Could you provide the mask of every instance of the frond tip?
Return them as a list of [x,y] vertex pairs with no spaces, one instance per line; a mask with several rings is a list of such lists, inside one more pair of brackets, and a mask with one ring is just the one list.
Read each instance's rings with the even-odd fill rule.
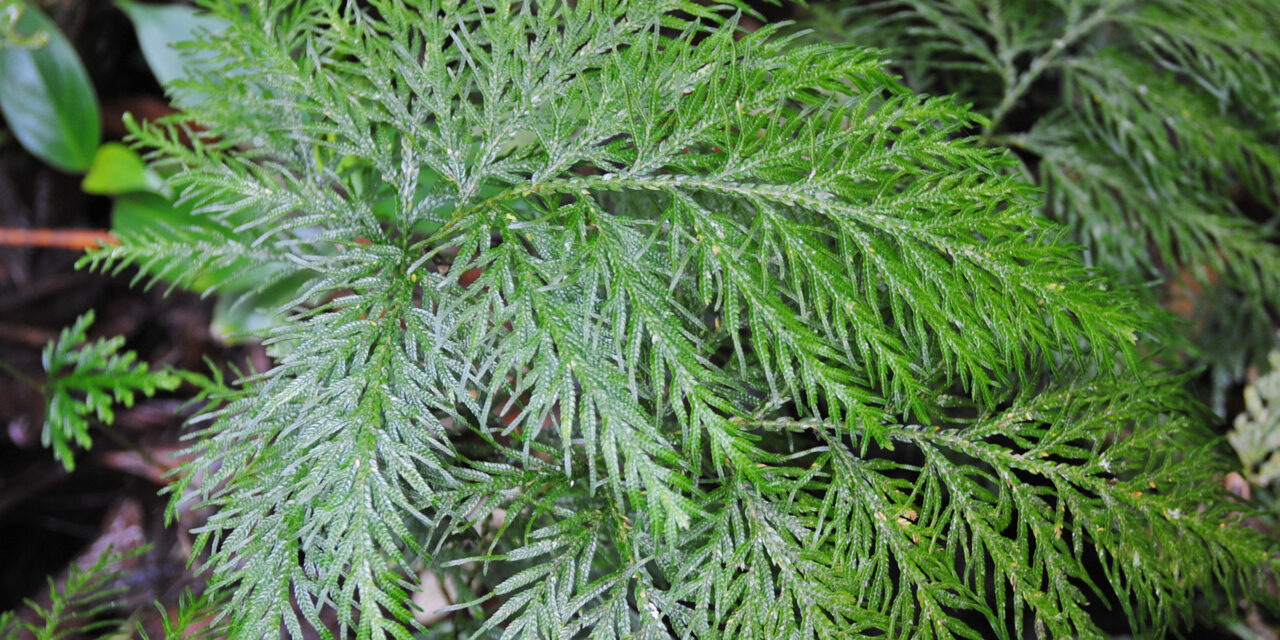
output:
[[74,445],[87,450],[93,445],[89,432],[91,416],[107,426],[114,422],[116,404],[131,407],[138,393],[150,397],[158,390],[173,390],[184,380],[179,374],[166,370],[152,370],[147,363],[136,362],[138,356],[132,351],[120,352],[125,338],[116,337],[89,342],[86,334],[94,319],[94,314],[91,310],[78,318],[74,325],[63,330],[58,339],[45,346],[42,359],[48,378],[44,386],[46,414],[41,443],[53,449],[54,456],[70,471],[74,469]]
[[[1265,600],[1267,577],[1280,570],[1274,542],[1244,523],[1249,507],[1231,499],[1218,480],[1230,466],[1220,447],[1207,446],[1197,423],[1198,408],[1186,402],[1176,382],[1151,387],[1137,381],[1101,385],[1081,384],[1019,400],[1006,410],[950,427],[899,425],[889,428],[900,458],[910,448],[912,465],[887,456],[859,456],[857,441],[823,435],[820,446],[794,452],[795,463],[767,467],[759,473],[767,482],[729,482],[706,497],[710,520],[683,538],[684,552],[664,557],[665,589],[657,601],[683,637],[735,639],[840,637],[843,631],[917,639],[960,638],[1101,637],[1090,606],[1100,601],[1126,614],[1136,634],[1159,638],[1190,621],[1198,598],[1224,605],[1238,597]],[[761,429],[794,435],[831,432],[815,421],[761,420]]]
[[47,595],[48,607],[42,606],[30,600],[26,602],[29,611],[20,616],[17,611],[0,612],[0,638],[10,639],[59,640],[67,638],[103,638],[116,637],[123,624],[115,615],[125,600],[124,568],[130,560],[146,552],[146,547],[119,554],[110,548],[104,549],[95,561],[78,566],[73,564],[66,579],[57,585],[51,577]]

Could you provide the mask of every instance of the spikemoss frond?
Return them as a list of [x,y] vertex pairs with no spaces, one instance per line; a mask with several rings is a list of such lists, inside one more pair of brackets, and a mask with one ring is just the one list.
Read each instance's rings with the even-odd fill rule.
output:
[[[1196,426],[1198,407],[1184,404],[1177,383],[1154,388],[1136,381],[1121,384],[1083,385],[1021,399],[1005,410],[959,426],[897,425],[890,429],[896,456],[860,456],[858,440],[824,436],[811,449],[794,451],[795,463],[770,466],[756,473],[769,481],[732,481],[707,497],[711,520],[685,538],[689,556],[676,556],[664,568],[672,586],[662,597],[673,624],[699,638],[838,637],[842,630],[916,638],[1019,638],[1032,631],[1052,637],[1101,637],[1087,607],[1099,599],[1125,612],[1143,637],[1160,637],[1188,621],[1195,599],[1207,595],[1227,601],[1257,591],[1277,566],[1271,541],[1242,523],[1251,508],[1232,500],[1221,486],[1204,482],[1205,474],[1225,474],[1231,465],[1218,444],[1206,445]],[[824,433],[820,421],[774,420],[759,425],[776,433]],[[1103,580],[1088,568],[1096,561],[1103,566]]]
[[987,145],[1014,149],[1047,192],[1045,214],[1072,227],[1072,238],[1089,249],[1089,259],[1132,283],[1165,281],[1164,301],[1192,289],[1197,311],[1180,310],[1205,329],[1224,327],[1244,338],[1227,347],[1217,337],[1199,340],[1205,350],[1190,355],[1217,368],[1216,408],[1222,412],[1223,385],[1243,377],[1243,363],[1259,358],[1269,346],[1280,264],[1273,219],[1280,206],[1280,156],[1275,143],[1280,111],[1280,49],[1273,35],[1280,24],[1280,6],[1269,1],[1235,0],[1211,5],[1184,0],[1066,0],[1050,2],[957,2],[949,0],[896,0],[881,2],[819,2],[813,23],[822,37],[885,47],[914,89],[959,94],[989,119],[981,138]]
[[30,600],[26,601],[27,612],[11,611],[0,612],[0,638],[31,638],[35,640],[59,640],[67,638],[115,637],[125,622],[116,615],[124,603],[127,587],[124,583],[124,572],[121,568],[122,563],[143,553],[145,549],[122,553],[106,549],[96,560],[81,567],[73,564],[69,569],[65,579],[56,584],[52,577],[48,579],[47,607]]
[[152,370],[148,364],[139,362],[134,351],[119,351],[124,344],[123,336],[89,342],[86,335],[95,318],[91,310],[81,316],[72,327],[64,329],[58,339],[49,343],[43,351],[43,365],[49,377],[44,385],[46,416],[41,438],[43,446],[52,448],[55,457],[70,471],[75,467],[73,445],[85,449],[91,448],[90,419],[96,420],[109,427],[114,422],[116,405],[131,406],[139,393],[150,397],[158,390],[174,390],[185,379],[181,374],[167,370]]
[[[1252,596],[1245,573],[1271,551],[1262,540],[1213,528],[1233,505],[1205,492],[1214,469],[1198,448],[1181,454],[1158,447],[1148,429],[1173,442],[1197,423],[1175,392],[1126,381],[1151,371],[1133,355],[1152,327],[1130,292],[1083,265],[1005,153],[976,144],[984,120],[952,99],[917,96],[890,75],[874,53],[855,46],[809,45],[769,27],[745,33],[734,10],[681,0],[545,2],[207,1],[229,27],[200,44],[236,70],[191,85],[214,97],[171,121],[134,129],[198,214],[232,231],[226,251],[246,251],[254,268],[307,280],[267,338],[277,363],[227,391],[194,438],[183,480],[175,489],[217,509],[198,537],[216,592],[229,597],[228,636],[410,637],[409,576],[428,570],[459,577],[473,597],[450,608],[478,634],[507,638],[822,638],[859,631],[898,637],[1013,637],[1033,614],[1053,633],[1096,633],[1084,605],[1113,597],[1139,628],[1165,629],[1194,596],[1212,592],[1201,569],[1158,562],[1193,557]],[[173,280],[165,255],[194,255],[204,244],[175,230],[92,251],[88,260]],[[1141,482],[1165,483],[1169,498],[1138,500]],[[194,272],[227,266],[213,250],[188,266]],[[207,128],[188,145],[175,131],[188,119]],[[1084,571],[1088,553],[1104,560],[1104,581]]]

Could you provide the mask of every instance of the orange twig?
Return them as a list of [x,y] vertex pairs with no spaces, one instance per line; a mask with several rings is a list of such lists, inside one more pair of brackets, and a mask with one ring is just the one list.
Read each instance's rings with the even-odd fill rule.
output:
[[102,245],[118,245],[119,241],[108,231],[92,229],[24,229],[0,227],[0,246],[11,246],[57,248],[76,250],[84,250]]

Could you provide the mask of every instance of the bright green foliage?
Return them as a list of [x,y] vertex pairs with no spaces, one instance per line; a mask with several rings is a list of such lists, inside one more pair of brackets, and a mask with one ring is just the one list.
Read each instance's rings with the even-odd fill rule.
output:
[[103,553],[94,564],[84,569],[72,565],[65,583],[60,588],[49,579],[49,607],[43,607],[32,601],[27,601],[27,606],[32,610],[34,621],[28,622],[21,621],[16,611],[0,612],[0,639],[30,638],[37,640],[54,640],[96,637],[110,637],[121,625],[123,621],[109,616],[118,606],[127,587],[120,583],[121,573],[118,568],[120,562],[142,552],[139,550],[123,554],[110,552]]
[[144,163],[133,150],[120,143],[110,142],[99,147],[81,185],[82,189],[87,193],[100,195],[121,196],[143,192],[155,192],[162,189],[163,181],[159,176],[147,169]]
[[[911,465],[861,457],[853,444],[832,438],[794,455],[798,462],[760,472],[770,481],[727,483],[707,498],[717,508],[710,522],[687,538],[692,557],[674,559],[668,569],[675,585],[662,599],[697,603],[704,609],[683,611],[697,637],[748,638],[839,637],[846,631],[893,629],[899,637],[1023,637],[1024,625],[1059,639],[1098,635],[1084,605],[1107,594],[1105,585],[1085,567],[1095,552],[1121,605],[1143,637],[1162,637],[1190,615],[1197,588],[1218,582],[1230,592],[1237,584],[1253,590],[1275,563],[1271,542],[1239,532],[1239,509],[1202,482],[1204,466],[1222,468],[1222,451],[1205,445],[1194,408],[1187,405],[1175,382],[1157,387],[1130,382],[1074,386],[1016,400],[1009,409],[951,428],[894,426],[889,438],[915,452]],[[820,422],[784,420],[759,424],[797,433],[828,433]],[[976,628],[956,615],[966,610],[997,621],[993,629]]]
[[147,364],[136,362],[137,356],[132,350],[119,353],[125,338],[117,337],[88,342],[85,334],[95,318],[91,310],[81,316],[72,327],[63,330],[58,340],[48,344],[43,353],[43,364],[49,378],[44,386],[46,402],[46,415],[41,444],[53,449],[54,457],[62,461],[68,471],[75,469],[73,444],[87,450],[93,444],[89,433],[91,416],[107,426],[113,423],[115,404],[131,407],[138,392],[151,397],[157,389],[174,390],[184,378],[179,374],[163,370],[151,370]]
[[[1015,637],[1029,621],[1059,634],[1098,635],[1084,607],[1099,600],[1124,609],[1138,629],[1158,632],[1181,622],[1196,598],[1261,597],[1256,573],[1273,569],[1272,544],[1237,525],[1245,510],[1214,487],[1225,460],[1198,430],[1203,419],[1171,383],[1132,356],[1151,329],[1132,292],[1110,286],[1081,264],[1003,151],[983,149],[967,137],[982,121],[951,99],[919,97],[888,75],[874,54],[855,46],[805,45],[771,27],[744,33],[733,9],[680,0],[539,2],[209,0],[205,6],[229,26],[199,46],[236,74],[196,77],[186,89],[212,96],[167,122],[134,130],[183,201],[221,230],[140,228],[87,255],[85,264],[191,285],[215,270],[233,277],[255,270],[304,281],[281,323],[265,333],[277,364],[219,393],[191,447],[195,458],[172,491],[216,508],[197,543],[228,610],[229,638],[300,637],[335,608],[342,638],[409,637],[411,573],[430,569],[458,584],[465,597],[449,623],[476,638],[832,638],[863,632],[906,638]],[[1100,557],[1101,578],[1085,566]]]
[[829,38],[887,48],[916,90],[959,94],[992,119],[981,136],[986,143],[1015,149],[1046,191],[1046,214],[1071,226],[1073,238],[1089,248],[1091,259],[1133,283],[1162,279],[1202,302],[1196,322],[1204,331],[1207,359],[1238,380],[1246,359],[1264,354],[1272,335],[1266,309],[1280,299],[1280,250],[1269,227],[1280,207],[1280,148],[1274,143],[1280,129],[1280,3],[1268,0],[892,0],[885,2],[842,1],[819,5],[815,24]]

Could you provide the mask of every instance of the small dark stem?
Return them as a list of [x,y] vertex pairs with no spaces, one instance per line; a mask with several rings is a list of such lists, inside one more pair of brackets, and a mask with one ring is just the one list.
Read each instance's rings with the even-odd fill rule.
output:
[[32,378],[19,370],[4,360],[0,360],[0,369],[12,376],[19,381],[39,392],[43,393],[43,386]]
[[136,453],[142,458],[145,463],[164,474],[170,471],[172,467],[158,460],[149,452],[143,449],[138,445],[121,434],[113,428],[104,424],[100,424],[97,428],[117,445]]

